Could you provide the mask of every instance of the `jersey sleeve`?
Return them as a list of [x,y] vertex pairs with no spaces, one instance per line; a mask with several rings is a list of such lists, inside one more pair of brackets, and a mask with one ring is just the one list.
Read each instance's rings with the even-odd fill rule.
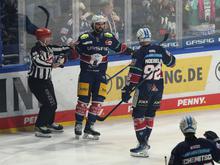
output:
[[85,34],[80,35],[77,40],[76,42],[77,44],[75,47],[75,49],[79,55],[80,54],[83,52],[82,47],[82,40],[87,39],[85,38],[89,38],[89,34],[87,33],[83,33]]
[[112,33],[106,32],[105,31],[104,36],[106,39],[105,41],[106,43],[109,42],[109,48],[114,51],[116,52],[120,52],[121,48],[121,44]]
[[33,62],[36,66],[41,67],[52,67],[53,59],[52,57],[48,59],[46,59],[44,55],[41,53],[45,53],[45,52],[37,50],[36,48],[32,48],[31,52],[31,56],[32,64]]
[[53,45],[48,46],[52,49],[55,56],[58,55],[66,55],[70,53],[71,51],[71,47],[67,46],[63,46]]
[[176,147],[172,150],[171,154],[168,164],[169,165],[181,165],[182,163],[180,156],[179,154],[178,156],[177,147]]
[[162,53],[163,57],[162,58],[163,62],[167,67],[171,67],[175,65],[176,61],[176,58],[167,50],[163,48],[162,49]]
[[218,163],[220,164],[220,142],[213,142],[213,149],[214,147],[213,151],[212,156],[213,154],[213,160]]
[[138,83],[139,83],[140,80],[142,76],[143,72],[143,63],[144,61],[141,54],[141,51],[137,51],[137,53],[136,51],[132,57],[132,61],[130,65],[130,69],[128,75],[128,77],[126,83],[127,86],[131,86],[132,87]]

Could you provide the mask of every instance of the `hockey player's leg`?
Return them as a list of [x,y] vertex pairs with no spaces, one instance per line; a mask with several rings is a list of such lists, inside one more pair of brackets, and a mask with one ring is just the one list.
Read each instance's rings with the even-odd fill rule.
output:
[[91,92],[92,84],[92,74],[86,71],[82,71],[82,69],[79,76],[78,87],[78,101],[76,106],[75,117],[76,121],[75,124],[75,128],[74,130],[76,139],[80,139],[79,138],[82,134],[82,125],[84,118],[85,114],[86,115],[88,108],[87,108],[90,101]]
[[96,121],[97,116],[100,112],[102,108],[102,102],[93,101],[89,109],[88,117],[84,131],[84,135],[83,138],[85,139],[89,139],[98,140],[100,135],[100,133],[94,129],[94,124]]
[[75,131],[75,138],[78,139],[79,139],[79,138],[82,134],[82,123],[84,119],[85,114],[86,115],[88,103],[82,101],[80,101],[84,99],[80,99],[80,97],[76,106],[75,119],[76,119],[74,133]]
[[139,143],[137,147],[130,149],[130,152],[131,156],[140,157],[149,157],[148,152],[148,151],[150,147],[146,138],[146,133],[147,133],[146,129],[147,125],[147,121],[144,115],[145,110],[139,107],[137,107],[133,109],[133,114],[132,114],[134,122],[134,126],[136,135],[138,142]]
[[150,148],[151,147],[147,144],[143,144],[145,143],[141,144],[138,144],[137,147],[130,149],[130,155],[136,157],[149,157],[148,151]]

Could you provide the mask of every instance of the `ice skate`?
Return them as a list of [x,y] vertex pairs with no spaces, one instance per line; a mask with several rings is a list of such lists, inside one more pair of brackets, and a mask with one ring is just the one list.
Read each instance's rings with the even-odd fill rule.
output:
[[89,126],[91,127],[86,127],[84,130],[83,140],[84,139],[100,140],[99,139],[100,133],[94,130],[93,126]]
[[47,127],[43,126],[41,127],[35,127],[35,135],[36,137],[40,137],[51,138],[52,136],[51,137],[51,132]]
[[137,144],[139,145],[135,148],[130,149],[130,155],[136,157],[149,157],[148,152],[148,151],[150,148],[151,147],[147,144]]
[[50,131],[53,132],[64,132],[63,127],[63,126],[59,124],[54,123],[52,124],[47,126]]
[[75,126],[75,130],[74,128],[75,134],[75,138],[78,139],[79,139],[82,134],[82,123],[76,123]]

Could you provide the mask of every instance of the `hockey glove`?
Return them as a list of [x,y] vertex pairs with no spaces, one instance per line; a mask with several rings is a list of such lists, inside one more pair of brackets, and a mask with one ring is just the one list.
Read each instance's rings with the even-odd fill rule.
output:
[[133,55],[134,54],[134,50],[128,47],[124,52],[124,54]]
[[125,86],[122,90],[122,97],[121,95],[122,101],[127,103],[131,97],[129,92],[131,91],[129,90],[128,86]]
[[211,140],[215,142],[218,142],[219,144],[220,140],[218,136],[215,132],[211,131],[206,131],[204,134],[204,135],[206,138],[207,139]]
[[65,55],[61,55],[57,56],[57,57],[55,61],[55,63],[59,65],[59,67],[63,68],[65,63],[66,63],[67,59]]

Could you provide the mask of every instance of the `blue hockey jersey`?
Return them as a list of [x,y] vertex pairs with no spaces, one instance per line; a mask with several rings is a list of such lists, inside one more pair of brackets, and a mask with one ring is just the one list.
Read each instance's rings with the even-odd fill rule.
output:
[[123,52],[128,48],[125,46],[117,40],[113,34],[108,32],[100,33],[97,34],[93,32],[89,32],[81,35],[79,37],[77,41],[78,45],[77,43],[76,49],[80,57],[80,63],[81,71],[93,71],[106,72],[107,66],[109,49],[110,49],[116,52]]
[[161,46],[157,45],[145,45],[147,46],[142,46],[139,50],[135,52],[133,56],[131,65],[128,76],[128,80],[126,84],[126,85],[131,87],[138,83],[140,81],[144,79],[145,79],[147,83],[154,83],[160,85],[164,84],[163,83],[162,64],[164,64],[169,67],[171,67],[175,65],[175,57],[168,51]]

